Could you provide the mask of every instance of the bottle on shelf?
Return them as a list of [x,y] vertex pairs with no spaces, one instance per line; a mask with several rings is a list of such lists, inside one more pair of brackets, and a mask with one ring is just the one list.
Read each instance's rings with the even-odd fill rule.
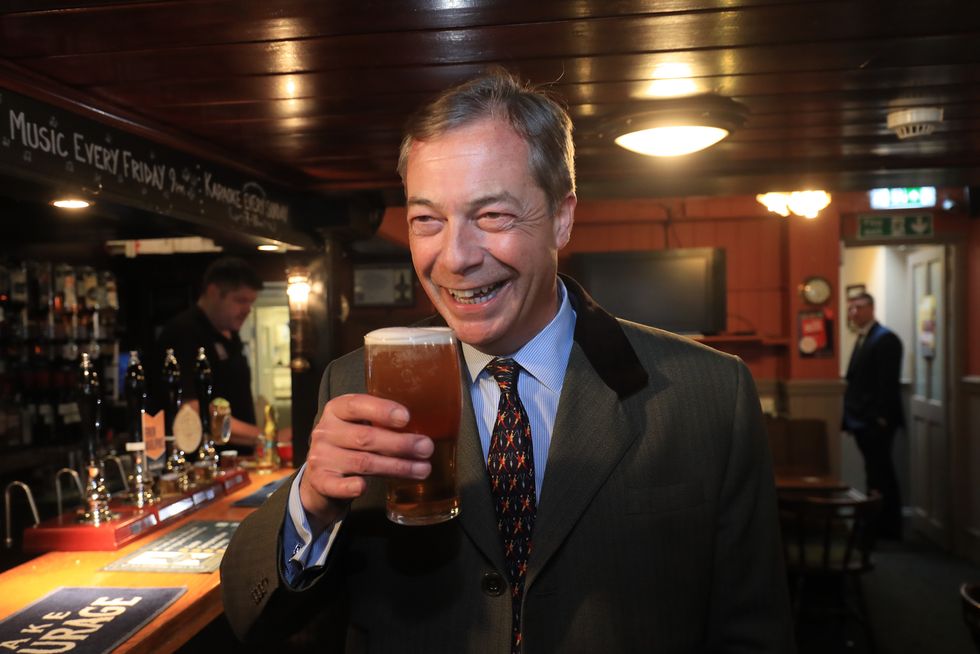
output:
[[264,409],[265,420],[262,430],[257,438],[255,450],[256,469],[260,472],[270,472],[280,467],[280,459],[277,447],[278,434],[277,413],[275,407],[269,402]]

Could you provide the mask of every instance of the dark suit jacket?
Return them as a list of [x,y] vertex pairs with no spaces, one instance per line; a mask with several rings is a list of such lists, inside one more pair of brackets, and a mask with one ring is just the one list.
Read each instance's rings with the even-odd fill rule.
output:
[[885,419],[887,428],[894,429],[904,424],[900,387],[900,373],[903,349],[900,339],[890,330],[876,322],[872,326],[862,345],[853,355],[846,374],[847,383],[844,400],[843,428],[851,432],[874,427],[879,418]]
[[[523,608],[524,653],[585,652],[793,652],[793,646],[771,468],[757,395],[750,375],[741,360],[668,333],[613,319],[572,281],[566,279],[578,320],[538,505]],[[323,574],[303,591],[290,590],[281,576],[280,530],[284,519],[288,484],[240,526],[222,562],[222,589],[227,617],[238,637],[282,643],[291,628],[312,623],[320,630],[320,652],[509,652],[511,601],[484,461],[469,395],[466,391],[458,455],[461,513],[454,521],[431,527],[401,527],[384,519],[384,483],[374,480],[367,495],[353,504]],[[364,391],[362,352],[334,361],[323,376],[320,403],[341,393]]]

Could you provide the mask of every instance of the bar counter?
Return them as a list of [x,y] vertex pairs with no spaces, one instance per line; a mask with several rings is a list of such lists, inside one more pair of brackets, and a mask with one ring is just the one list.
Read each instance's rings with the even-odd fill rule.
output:
[[249,483],[176,521],[150,533],[115,551],[63,551],[49,552],[0,574],[0,619],[4,619],[60,587],[187,587],[186,592],[116,649],[115,653],[165,654],[175,651],[222,613],[219,572],[205,573],[167,573],[103,571],[104,567],[192,520],[243,520],[255,508],[230,506],[235,502],[258,490],[263,486],[292,472],[290,467],[268,474],[261,474],[251,471]]

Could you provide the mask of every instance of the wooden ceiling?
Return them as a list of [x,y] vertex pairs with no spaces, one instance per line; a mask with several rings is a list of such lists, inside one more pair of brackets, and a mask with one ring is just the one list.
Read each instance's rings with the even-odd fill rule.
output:
[[[575,123],[580,197],[634,197],[737,194],[806,187],[851,191],[890,185],[963,185],[980,183],[980,3],[975,0],[842,1],[712,0],[151,0],[67,2],[55,0],[7,0],[0,11],[0,77],[25,74],[40,88],[67,89],[92,106],[153,134],[173,134],[227,160],[242,162],[304,188],[335,194],[378,190],[393,205],[401,196],[395,166],[401,126],[412,111],[442,88],[475,75],[490,64],[501,64],[536,82],[549,83],[566,99]],[[749,108],[745,124],[726,140],[704,152],[670,160],[651,159],[622,150],[601,132],[604,121],[654,105],[652,82],[686,65],[691,91],[731,97]],[[940,106],[946,116],[933,135],[901,141],[886,125],[887,113],[899,107]]]

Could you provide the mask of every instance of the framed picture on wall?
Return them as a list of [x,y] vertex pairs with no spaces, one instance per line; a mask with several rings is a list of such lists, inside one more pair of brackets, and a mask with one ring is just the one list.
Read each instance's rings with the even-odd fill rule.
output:
[[865,284],[853,284],[851,285],[847,285],[845,291],[845,298],[848,300],[852,299],[866,292],[866,288]]
[[353,305],[359,307],[410,306],[414,305],[414,278],[411,264],[399,264],[373,264],[355,265],[353,272]]

